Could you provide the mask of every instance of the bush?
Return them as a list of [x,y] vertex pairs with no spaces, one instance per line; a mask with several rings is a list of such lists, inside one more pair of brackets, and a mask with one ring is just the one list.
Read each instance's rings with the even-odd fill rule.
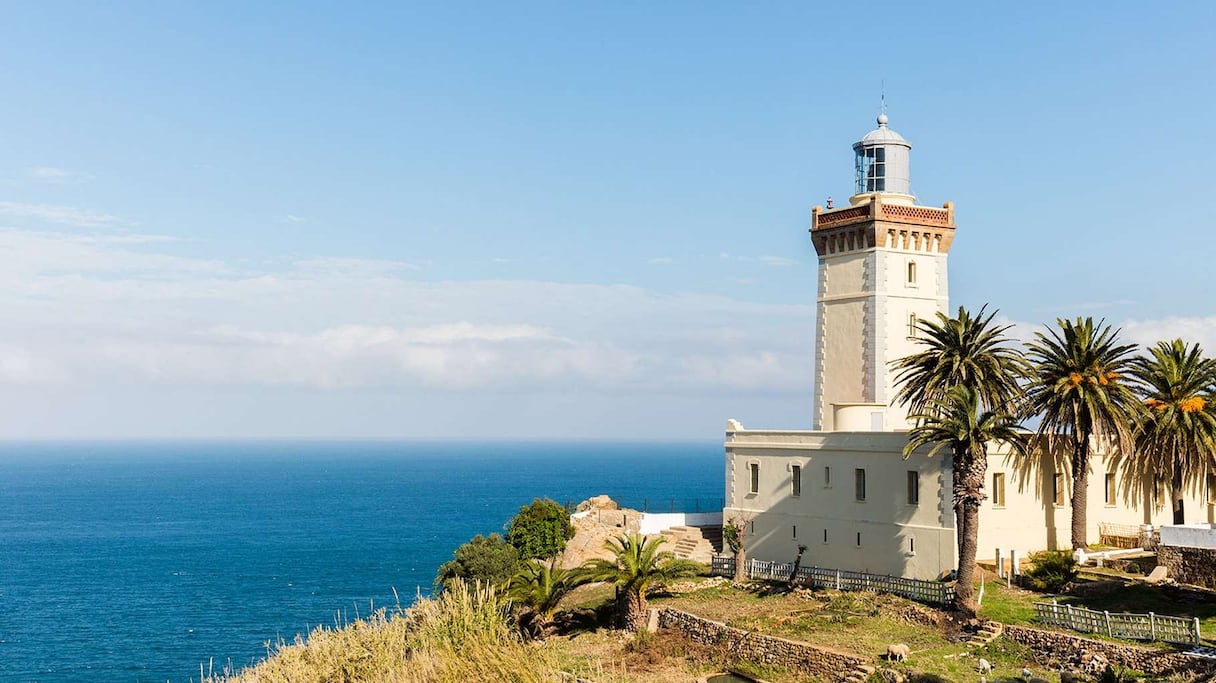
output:
[[1036,591],[1059,593],[1076,580],[1078,573],[1077,562],[1070,551],[1042,551],[1031,555],[1031,568],[1025,573],[1025,584]]
[[499,533],[486,537],[478,535],[455,550],[452,559],[439,567],[435,582],[435,588],[442,588],[451,581],[458,578],[470,583],[478,582],[491,585],[501,585],[510,579],[519,566],[519,555],[515,547],[506,542]]
[[568,540],[575,534],[566,508],[552,499],[534,499],[531,504],[523,506],[507,525],[506,541],[518,550],[520,560],[539,559],[549,559],[555,557],[563,551]]

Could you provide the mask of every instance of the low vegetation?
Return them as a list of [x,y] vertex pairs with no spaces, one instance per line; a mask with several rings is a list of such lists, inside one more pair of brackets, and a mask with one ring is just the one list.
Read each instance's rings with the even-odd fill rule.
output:
[[[505,593],[456,581],[434,598],[421,600],[411,608],[381,612],[342,628],[318,628],[305,639],[273,647],[267,660],[245,671],[208,679],[206,683],[354,682],[401,683],[476,680],[553,682],[564,673],[604,683],[685,683],[708,673],[733,669],[776,683],[804,683],[819,680],[808,674],[776,668],[740,658],[727,649],[691,642],[675,631],[646,632],[612,629],[616,590],[605,584],[586,585],[566,595],[554,611],[547,638],[528,641]],[[950,614],[890,595],[828,590],[787,589],[784,584],[752,583],[743,588],[718,580],[681,581],[679,592],[653,595],[653,606],[675,608],[744,629],[862,655],[876,661],[890,643],[907,643],[912,654],[907,663],[880,663],[906,675],[909,681],[975,681],[980,657],[995,667],[989,680],[1014,680],[1024,667],[1052,682],[1061,678],[1037,662],[1033,652],[1003,638],[976,649],[964,643],[968,633]],[[1074,583],[1074,595],[1060,596],[1061,601],[1114,611],[1151,611],[1201,615],[1207,636],[1216,635],[1216,601],[1176,594],[1189,589],[1081,581]],[[1034,626],[1032,603],[1045,595],[991,581],[985,586],[980,617]],[[1149,680],[1134,671],[1113,669],[1105,680]]]
[[509,616],[509,602],[491,587],[469,585],[456,578],[437,598],[420,600],[408,609],[396,609],[391,615],[382,610],[367,618],[339,628],[318,627],[305,638],[290,644],[281,643],[271,648],[267,660],[241,672],[206,678],[205,683],[453,683],[478,680],[532,683],[549,682],[556,667],[551,653],[526,645]]

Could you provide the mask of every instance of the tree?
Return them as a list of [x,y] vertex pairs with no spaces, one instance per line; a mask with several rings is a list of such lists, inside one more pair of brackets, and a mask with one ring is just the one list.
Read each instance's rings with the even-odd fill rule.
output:
[[951,388],[961,385],[971,387],[978,394],[981,406],[987,409],[1013,412],[1013,401],[1022,394],[1017,380],[1025,371],[1025,361],[1011,345],[1006,333],[1012,326],[992,324],[996,311],[986,315],[986,305],[974,317],[960,305],[956,319],[939,312],[936,321],[922,320],[917,323],[918,334],[915,340],[924,350],[894,361],[891,366],[897,371],[896,383],[899,387],[895,400],[913,413],[923,413],[933,399],[942,399]]
[[1068,446],[1072,482],[1071,509],[1071,540],[1073,549],[1087,548],[1087,515],[1088,471],[1092,437],[1108,439],[1125,455],[1131,445],[1131,432],[1140,412],[1140,407],[1125,377],[1130,369],[1130,356],[1136,346],[1118,343],[1118,332],[1100,320],[1096,325],[1091,317],[1073,320],[1057,319],[1059,330],[1039,331],[1027,347],[1031,367],[1024,411],[1025,417],[1042,416],[1035,440],[1055,453],[1060,445]]
[[952,387],[943,398],[931,398],[925,406],[925,412],[914,416],[917,422],[904,449],[904,458],[908,457],[918,448],[929,447],[928,455],[932,456],[944,448],[949,448],[952,455],[952,467],[955,473],[953,499],[957,517],[961,520],[958,531],[961,542],[956,588],[955,609],[975,615],[974,592],[974,578],[977,549],[979,508],[985,497],[984,490],[988,443],[1006,442],[1019,454],[1025,450],[1025,438],[1018,425],[1016,417],[1009,413],[990,410],[980,412],[979,392],[965,385]]
[[[973,316],[965,307],[959,306],[957,317],[951,319],[939,311],[936,321],[926,320],[918,321],[916,342],[922,350],[893,362],[898,390],[894,400],[908,407],[913,417],[930,413],[937,406],[950,406],[945,397],[957,386],[967,387],[977,396],[979,407],[986,410],[1011,413],[1022,393],[1017,379],[1027,371],[1027,365],[1006,334],[1011,326],[994,324],[993,320],[998,310],[986,314],[986,304]],[[963,508],[955,506],[957,539],[960,557],[963,553],[964,532]],[[962,486],[962,469],[954,467],[952,487],[957,492]]]
[[453,559],[440,566],[437,572],[435,587],[441,589],[450,581],[459,578],[468,582],[477,582],[496,586],[505,583],[515,572],[519,564],[519,552],[504,540],[500,534],[495,533],[488,536],[477,535],[468,542],[458,547],[453,553]]
[[1146,408],[1135,434],[1136,456],[1124,459],[1125,470],[1135,482],[1157,477],[1169,480],[1174,524],[1185,524],[1184,491],[1186,485],[1200,480],[1204,474],[1216,469],[1216,407],[1212,393],[1216,380],[1216,360],[1205,358],[1199,344],[1188,346],[1179,338],[1171,342],[1161,341],[1132,361],[1131,379]]
[[704,565],[690,560],[676,559],[673,553],[659,549],[666,539],[661,537],[646,539],[640,533],[634,532],[606,540],[604,548],[612,553],[612,559],[589,559],[582,567],[585,580],[612,583],[616,589],[616,627],[636,630],[643,627],[646,618],[647,606],[646,595],[651,588],[675,579],[696,575],[704,570]]
[[551,626],[553,618],[561,601],[566,595],[580,584],[579,572],[558,567],[555,560],[544,562],[533,560],[522,564],[519,569],[511,578],[507,587],[507,594],[514,604],[524,609],[524,617],[520,619],[521,626],[533,636],[543,636]]
[[733,555],[734,561],[734,571],[733,580],[740,583],[747,581],[745,537],[748,521],[742,518],[736,517],[729,520],[723,528],[723,538]]
[[506,540],[518,550],[521,559],[549,559],[557,556],[565,549],[566,543],[574,534],[569,512],[560,504],[548,498],[542,499],[537,498],[530,505],[523,505],[508,524]]

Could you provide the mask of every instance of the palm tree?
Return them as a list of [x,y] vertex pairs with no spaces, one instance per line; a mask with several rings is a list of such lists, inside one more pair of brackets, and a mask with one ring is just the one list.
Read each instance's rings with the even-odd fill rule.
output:
[[525,562],[507,584],[507,596],[516,605],[525,609],[525,616],[520,621],[522,627],[534,636],[542,636],[551,625],[561,600],[571,591],[581,584],[578,572],[557,567],[555,559],[547,563],[536,560]]
[[1174,524],[1185,524],[1183,493],[1186,483],[1198,481],[1204,473],[1216,470],[1216,407],[1212,393],[1216,380],[1216,360],[1205,358],[1199,344],[1188,346],[1179,338],[1171,342],[1161,341],[1133,360],[1131,379],[1146,408],[1135,435],[1136,456],[1125,459],[1126,471],[1138,482],[1157,476],[1170,480]]
[[1131,368],[1129,355],[1136,349],[1135,345],[1118,343],[1118,332],[1102,321],[1079,317],[1074,321],[1057,319],[1059,330],[1039,331],[1027,348],[1031,366],[1024,410],[1026,416],[1041,415],[1036,441],[1055,453],[1061,442],[1068,447],[1072,479],[1071,512],[1071,540],[1073,549],[1087,548],[1087,494],[1089,457],[1092,437],[1111,439],[1122,454],[1130,451],[1132,429],[1140,412],[1140,407],[1128,383],[1122,380]]
[[912,413],[923,413],[932,399],[941,399],[954,386],[962,385],[972,387],[978,394],[980,404],[987,409],[1012,411],[1012,403],[1021,393],[1017,378],[1024,372],[1025,364],[1019,353],[1010,346],[1006,333],[1011,325],[995,325],[991,322],[998,311],[986,314],[986,304],[974,317],[961,305],[956,318],[950,318],[938,311],[936,321],[926,320],[918,321],[916,342],[925,348],[919,352],[894,361],[891,366],[897,371],[896,382],[900,387],[896,395],[896,402],[909,407]]
[[929,398],[925,412],[913,416],[917,422],[904,449],[904,458],[909,457],[917,448],[930,447],[927,454],[931,456],[948,447],[952,455],[952,467],[955,472],[953,498],[956,515],[959,519],[960,554],[956,587],[955,609],[975,615],[974,578],[977,549],[979,507],[986,496],[984,492],[988,443],[1005,442],[1019,455],[1025,451],[1025,437],[1015,416],[1007,412],[990,410],[981,411],[979,392],[965,385],[952,387],[942,398]]
[[675,579],[696,575],[704,570],[704,565],[690,560],[676,559],[673,553],[659,550],[660,546],[666,539],[660,537],[648,539],[636,532],[608,539],[603,546],[613,555],[611,559],[590,559],[582,566],[585,580],[613,583],[616,589],[616,627],[636,630],[644,626],[647,608],[646,595],[651,588]]
[[[968,386],[977,396],[979,406],[987,410],[1011,412],[1022,392],[1017,379],[1025,374],[1027,366],[1021,356],[1012,346],[1006,333],[1012,326],[992,324],[997,311],[987,313],[985,304],[974,317],[965,307],[959,306],[957,317],[951,318],[938,311],[936,321],[924,320],[919,322],[916,342],[923,350],[892,362],[892,367],[897,371],[896,382],[899,387],[895,400],[902,405],[908,406],[913,417],[930,412],[934,402],[944,401],[948,392],[956,386]],[[955,507],[960,557],[964,539],[962,509]],[[960,490],[962,470],[953,468],[953,489]]]

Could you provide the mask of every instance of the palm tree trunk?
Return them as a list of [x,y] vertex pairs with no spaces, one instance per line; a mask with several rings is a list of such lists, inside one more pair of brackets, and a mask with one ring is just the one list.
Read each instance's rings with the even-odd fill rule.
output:
[[647,602],[642,592],[631,588],[623,590],[618,594],[617,607],[617,613],[618,627],[634,631],[645,628],[647,619]]
[[1087,538],[1087,510],[1089,434],[1084,432],[1075,440],[1071,464],[1072,468],[1071,521],[1071,541],[1073,549],[1084,549],[1088,547]]
[[983,488],[987,464],[986,455],[968,454],[965,460],[965,465],[956,499],[959,504],[956,508],[963,520],[960,532],[960,552],[956,589],[955,609],[973,617],[976,612],[974,599],[974,585],[978,544],[979,508],[984,497]]
[[1179,466],[1176,455],[1173,467],[1171,486],[1171,497],[1173,504],[1173,524],[1178,525],[1185,524],[1185,519],[1182,468]]
[[956,455],[952,469],[952,490],[955,496],[954,513],[955,511],[957,556],[961,560],[963,554],[964,532],[965,523],[963,510],[960,504],[960,493],[963,489],[962,480],[961,462]]

